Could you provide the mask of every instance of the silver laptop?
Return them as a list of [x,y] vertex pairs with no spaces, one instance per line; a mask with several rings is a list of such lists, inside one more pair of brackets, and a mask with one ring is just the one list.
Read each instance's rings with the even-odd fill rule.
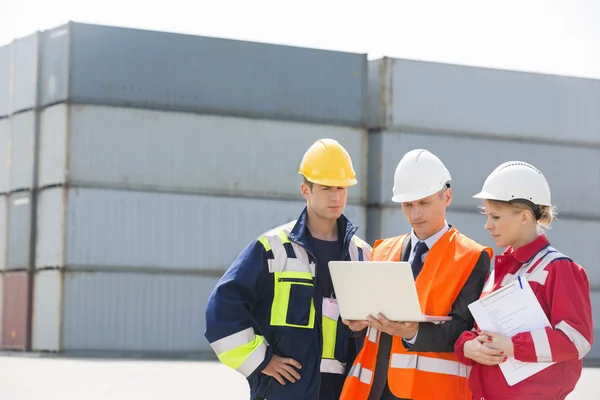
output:
[[363,262],[345,261],[330,261],[329,266],[341,318],[349,320],[365,320],[368,315],[375,317],[380,313],[390,321],[433,322],[439,322],[451,320],[450,316],[428,316],[423,314],[419,301],[411,267],[408,262],[385,262],[367,261]]

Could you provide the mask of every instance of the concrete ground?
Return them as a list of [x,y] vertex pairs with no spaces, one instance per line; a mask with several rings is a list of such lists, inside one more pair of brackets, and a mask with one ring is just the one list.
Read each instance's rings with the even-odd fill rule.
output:
[[[249,398],[246,380],[237,373],[217,362],[205,361],[178,361],[146,360],[54,358],[20,354],[18,355],[5,354],[0,356],[0,400],[46,400],[50,399],[73,400],[130,400],[134,399],[155,400],[173,398],[180,400],[216,399],[221,400],[243,400]],[[600,368],[586,368],[575,392],[567,398],[570,400],[600,399]]]

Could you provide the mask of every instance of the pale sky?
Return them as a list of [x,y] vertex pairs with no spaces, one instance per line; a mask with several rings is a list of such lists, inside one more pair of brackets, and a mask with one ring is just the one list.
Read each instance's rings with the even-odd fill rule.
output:
[[159,0],[151,7],[152,0],[0,0],[0,45],[18,37],[73,21],[211,36],[364,53],[368,53],[370,59],[386,56],[566,75],[600,78],[600,0],[372,0],[368,1],[348,0],[286,0]]

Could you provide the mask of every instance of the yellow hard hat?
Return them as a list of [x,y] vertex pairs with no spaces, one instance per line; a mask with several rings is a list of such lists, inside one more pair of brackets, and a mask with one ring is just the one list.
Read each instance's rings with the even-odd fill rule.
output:
[[345,187],[357,184],[356,176],[350,156],[343,146],[335,140],[331,139],[320,139],[313,144],[306,152],[299,167],[298,173],[303,175],[309,181],[319,185],[335,187]]

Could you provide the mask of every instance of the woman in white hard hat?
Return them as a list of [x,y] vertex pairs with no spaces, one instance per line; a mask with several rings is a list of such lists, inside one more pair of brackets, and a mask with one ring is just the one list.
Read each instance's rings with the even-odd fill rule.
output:
[[[590,350],[593,340],[592,319],[589,280],[584,269],[567,256],[552,247],[540,228],[549,228],[555,214],[549,186],[543,174],[532,165],[518,161],[511,161],[498,166],[487,178],[480,193],[473,197],[483,199],[487,222],[484,227],[489,231],[497,246],[506,248],[503,254],[495,257],[495,268],[490,274],[483,290],[482,297],[523,277],[533,291],[550,323],[550,327],[517,334],[510,338],[497,332],[479,331],[464,332],[455,345],[455,352],[460,361],[473,367],[469,379],[469,385],[474,399],[564,399],[574,388],[581,375],[583,358]],[[510,387],[499,366],[510,357],[523,362],[554,362],[548,367]]]

